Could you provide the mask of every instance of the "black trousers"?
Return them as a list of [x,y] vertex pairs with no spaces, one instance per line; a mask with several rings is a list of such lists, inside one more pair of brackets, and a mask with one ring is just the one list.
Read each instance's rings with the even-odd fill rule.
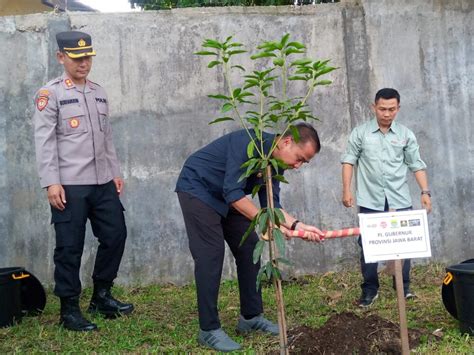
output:
[[215,210],[188,193],[178,192],[178,196],[184,219],[189,241],[189,246],[195,265],[195,277],[197,292],[199,322],[201,330],[212,330],[220,327],[217,304],[225,250],[226,241],[235,259],[239,284],[240,304],[241,314],[245,316],[257,315],[263,312],[261,291],[256,289],[256,279],[261,263],[253,264],[253,251],[258,239],[256,232],[251,233],[243,245],[239,247],[241,239],[250,224],[248,219],[232,208],[225,218],[219,215]]
[[112,181],[102,185],[68,185],[64,186],[67,201],[65,210],[60,211],[51,207],[52,217],[56,234],[56,245],[54,253],[55,271],[54,275],[55,281],[55,294],[59,297],[67,297],[76,296],[81,293],[81,285],[79,275],[84,244],[86,223],[89,218],[94,236],[98,238],[99,244],[92,277],[95,283],[111,284],[116,277],[123,254],[127,234],[122,204],[116,191],[115,185]]
[[[378,269],[378,263],[366,263],[365,260],[362,246],[361,235],[358,239],[358,243],[361,248],[360,260],[361,266],[361,270],[363,277],[363,282],[361,286],[363,293],[370,295],[374,295],[378,290],[379,286]],[[405,295],[409,289],[410,281],[410,275],[411,263],[410,259],[405,259],[402,263],[402,272],[403,282]],[[388,201],[386,199],[385,204],[384,211],[380,211],[369,209],[364,207],[360,207],[359,210],[360,213],[381,213],[389,211]],[[407,208],[396,210],[399,211],[403,211],[410,210],[413,208]]]

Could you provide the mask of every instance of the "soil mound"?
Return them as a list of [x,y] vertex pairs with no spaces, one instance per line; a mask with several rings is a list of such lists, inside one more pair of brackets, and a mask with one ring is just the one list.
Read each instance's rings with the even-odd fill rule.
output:
[[[401,344],[399,336],[399,325],[374,315],[370,315],[364,318],[362,318],[353,313],[347,312],[343,313],[334,315],[321,328],[315,329],[304,326],[299,326],[288,331],[288,341],[290,353],[305,354],[323,354],[328,355],[332,354],[336,355],[357,353],[362,354],[401,354]],[[410,349],[412,349],[419,345],[423,331],[416,329],[408,329]]]

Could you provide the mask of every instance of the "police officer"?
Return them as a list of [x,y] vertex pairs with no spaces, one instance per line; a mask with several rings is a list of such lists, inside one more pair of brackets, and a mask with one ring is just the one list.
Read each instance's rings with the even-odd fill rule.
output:
[[93,274],[94,291],[89,307],[89,312],[98,312],[108,317],[131,313],[134,305],[120,302],[111,295],[111,289],[122,258],[127,233],[122,205],[119,198],[124,184],[120,174],[120,169],[112,139],[112,133],[108,113],[108,100],[104,89],[99,85],[87,79],[95,53],[90,35],[76,31],[59,32],[56,37],[59,48],[57,59],[64,68],[64,74],[48,83],[37,92],[35,100],[34,130],[37,166],[40,178],[41,188],[46,188],[56,234],[56,245],[54,253],[55,271],[55,294],[60,297],[61,305],[60,323],[67,329],[78,331],[91,331],[98,327],[84,318],[79,307],[81,288],[79,274],[84,243],[86,221],[90,220],[94,235],[98,238],[99,244]]

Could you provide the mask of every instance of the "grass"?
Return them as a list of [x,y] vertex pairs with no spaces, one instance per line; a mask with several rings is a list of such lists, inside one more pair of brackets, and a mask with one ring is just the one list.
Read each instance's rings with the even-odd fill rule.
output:
[[[57,353],[147,353],[180,352],[202,353],[208,351],[197,343],[196,336],[198,326],[194,285],[179,287],[168,285],[143,287],[114,287],[114,293],[117,298],[133,302],[137,308],[132,315],[114,320],[107,320],[97,315],[90,318],[99,325],[100,331],[89,333],[79,333],[67,331],[58,326],[59,301],[49,290],[47,306],[41,316],[24,318],[21,324],[12,327],[0,329],[0,353],[35,353],[42,352]],[[398,323],[398,313],[395,293],[391,286],[391,277],[381,274],[380,297],[369,310],[361,310],[353,303],[359,295],[360,274],[357,270],[326,273],[321,275],[302,277],[290,282],[283,282],[288,326],[306,325],[312,327],[321,327],[332,314],[344,311],[350,311],[360,315],[374,314]],[[426,266],[415,266],[412,271],[412,288],[419,298],[407,303],[407,315],[409,327],[423,329],[429,334],[441,327],[443,335],[438,341],[429,336],[413,352],[420,354],[474,354],[474,337],[460,334],[457,321],[451,317],[442,304],[440,289],[445,270],[443,265],[434,264]],[[269,338],[259,334],[240,336],[235,333],[234,329],[239,312],[238,287],[236,281],[224,281],[221,286],[219,306],[222,325],[232,338],[242,344],[246,353],[263,353],[278,349],[278,338]],[[272,286],[265,286],[263,292],[267,317],[276,321],[274,294]],[[81,307],[86,309],[92,289],[85,289],[81,298]]]

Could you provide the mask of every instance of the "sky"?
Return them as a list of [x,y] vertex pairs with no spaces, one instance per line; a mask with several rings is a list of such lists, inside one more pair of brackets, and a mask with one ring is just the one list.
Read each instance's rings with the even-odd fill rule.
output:
[[102,12],[121,12],[132,11],[130,3],[128,0],[80,0],[80,2]]

